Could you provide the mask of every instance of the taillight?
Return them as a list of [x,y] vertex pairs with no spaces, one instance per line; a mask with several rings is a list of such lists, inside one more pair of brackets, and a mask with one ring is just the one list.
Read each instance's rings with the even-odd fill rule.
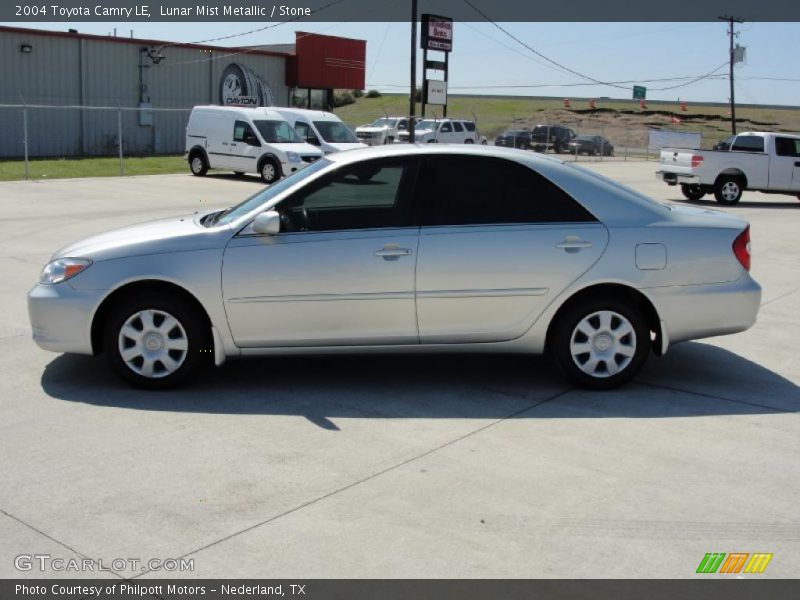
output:
[[748,225],[736,238],[733,243],[732,247],[734,254],[743,267],[748,271],[750,270],[751,262],[750,225]]
[[692,168],[696,168],[702,164],[704,159],[705,158],[701,155],[693,155],[691,159],[691,166]]

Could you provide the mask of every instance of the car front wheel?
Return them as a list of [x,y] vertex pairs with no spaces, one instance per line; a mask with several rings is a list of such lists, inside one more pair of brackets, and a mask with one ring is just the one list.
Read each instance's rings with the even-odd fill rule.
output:
[[156,389],[173,387],[186,379],[206,357],[210,357],[208,337],[202,316],[192,305],[180,298],[158,293],[150,293],[136,296],[115,306],[112,310],[107,321],[104,336],[104,349],[111,367],[121,378],[138,387]]
[[193,175],[198,176],[204,176],[208,172],[209,166],[203,155],[199,152],[195,152],[190,156],[189,163],[190,169]]
[[260,170],[260,176],[263,182],[268,184],[272,184],[280,178],[280,167],[273,159],[266,159],[262,164]]
[[575,305],[567,310],[555,325],[551,348],[560,367],[575,384],[592,389],[613,389],[631,380],[643,366],[650,351],[650,337],[647,323],[639,311],[625,302],[610,298]]

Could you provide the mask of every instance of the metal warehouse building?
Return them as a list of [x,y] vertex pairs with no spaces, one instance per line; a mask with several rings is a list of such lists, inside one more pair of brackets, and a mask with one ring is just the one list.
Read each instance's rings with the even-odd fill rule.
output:
[[330,109],[334,89],[364,89],[366,41],[299,32],[295,34],[295,44],[238,48],[173,43],[163,41],[6,27],[0,29],[0,157],[18,157],[25,154],[25,139],[29,156],[112,155],[118,153],[120,136],[125,155],[183,153],[186,124],[191,107],[200,104],[221,104],[255,106],[299,106]]

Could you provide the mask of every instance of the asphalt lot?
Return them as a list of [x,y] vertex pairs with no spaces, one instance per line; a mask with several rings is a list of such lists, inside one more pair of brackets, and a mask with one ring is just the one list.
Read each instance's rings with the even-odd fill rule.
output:
[[[170,176],[0,183],[0,263],[5,276],[0,317],[0,577],[81,575],[14,569],[15,555],[44,554],[64,558],[194,558],[192,577],[549,577],[690,578],[706,552],[774,552],[764,577],[796,577],[800,569],[800,361],[796,360],[800,330],[800,203],[795,198],[747,193],[740,205],[727,209],[752,221],[753,273],[765,289],[758,324],[745,333],[675,346],[665,358],[652,358],[637,382],[611,393],[572,390],[542,358],[488,356],[272,358],[230,362],[189,388],[165,393],[145,393],[128,388],[109,373],[102,358],[60,356],[39,350],[30,339],[25,295],[52,252],[74,239],[129,223],[231,203],[260,189],[256,178]],[[655,163],[614,161],[585,164],[657,198],[683,201],[680,192],[654,179]],[[117,576],[157,577],[165,574],[124,568]]]

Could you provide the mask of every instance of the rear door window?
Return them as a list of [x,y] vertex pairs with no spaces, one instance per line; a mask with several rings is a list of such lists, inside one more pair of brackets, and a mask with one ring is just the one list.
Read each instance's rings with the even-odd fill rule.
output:
[[464,130],[463,125],[459,122],[455,121],[454,120],[453,125],[455,132],[457,132],[462,133]]
[[757,136],[737,136],[730,151],[755,152],[764,152],[764,138]]
[[779,137],[776,137],[775,141],[776,145],[776,153],[778,156],[795,157],[800,157],[800,139]]
[[421,190],[423,189],[422,224],[429,226],[567,222],[593,222],[597,220],[583,206],[554,184],[527,166],[508,160],[490,157],[462,156],[438,156],[426,158],[423,170]]

